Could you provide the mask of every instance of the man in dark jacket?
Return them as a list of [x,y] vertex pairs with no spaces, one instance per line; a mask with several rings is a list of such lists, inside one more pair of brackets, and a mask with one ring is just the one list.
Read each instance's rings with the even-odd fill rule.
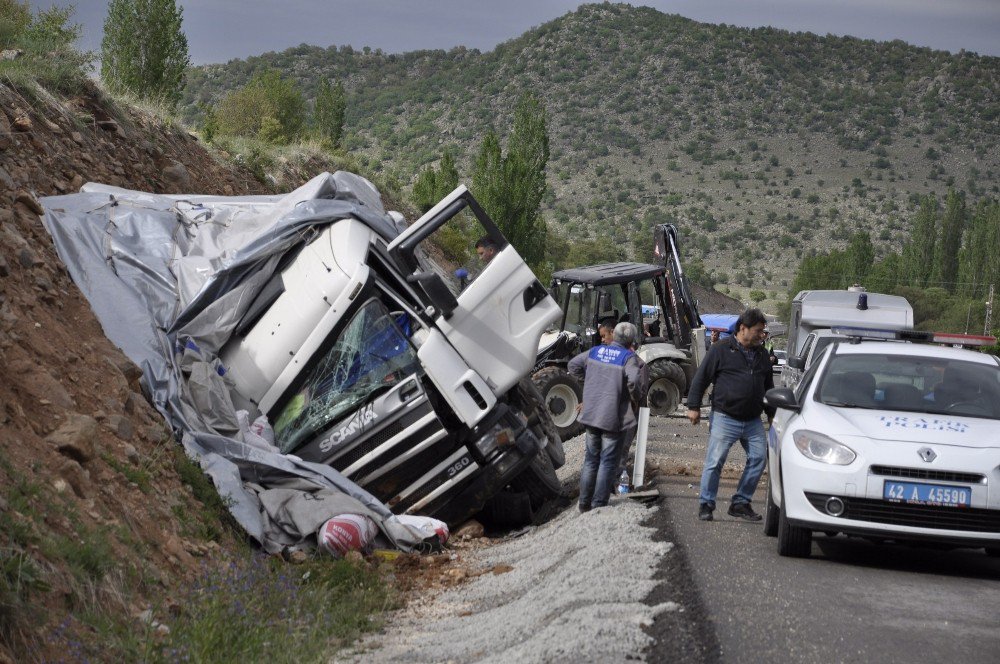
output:
[[614,327],[613,343],[599,345],[573,358],[568,365],[569,373],[583,381],[583,406],[578,420],[586,427],[586,451],[580,479],[579,509],[583,512],[608,504],[614,482],[623,430],[635,419],[630,405],[633,398],[639,399],[639,368],[636,355],[630,348],[637,342],[638,332],[634,324],[623,322]]
[[[759,521],[762,517],[753,510],[750,503],[766,463],[766,446],[763,426],[760,417],[765,408],[763,401],[764,393],[773,386],[772,366],[762,346],[766,319],[760,309],[748,309],[739,317],[734,335],[712,346],[697,372],[689,389],[687,415],[692,424],[699,424],[702,397],[709,384],[715,384],[711,403],[713,410],[708,446],[699,495],[699,520],[712,521],[721,472],[731,446],[742,438],[748,442],[747,461],[736,492],[731,500],[727,514],[752,521]],[[774,414],[773,409],[768,409],[769,423]]]

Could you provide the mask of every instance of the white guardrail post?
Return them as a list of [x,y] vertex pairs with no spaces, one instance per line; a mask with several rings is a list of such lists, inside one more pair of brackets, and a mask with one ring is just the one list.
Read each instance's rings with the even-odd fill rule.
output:
[[643,484],[645,467],[646,449],[650,411],[648,407],[640,407],[639,411],[636,438],[636,449],[634,463],[633,478],[632,485],[637,489]]

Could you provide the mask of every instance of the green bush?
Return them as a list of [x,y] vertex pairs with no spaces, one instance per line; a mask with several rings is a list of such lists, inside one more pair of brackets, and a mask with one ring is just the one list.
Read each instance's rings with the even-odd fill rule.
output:
[[26,87],[35,82],[51,90],[64,93],[78,92],[84,85],[91,67],[92,53],[77,51],[73,46],[80,34],[81,26],[70,22],[73,12],[73,7],[62,8],[56,7],[41,11],[32,16],[26,2],[22,4],[14,0],[0,0],[0,47],[21,50],[21,56],[0,62],[0,76],[17,85]]
[[27,1],[21,2],[14,0],[0,0],[0,48],[5,49],[18,47],[18,40],[31,21],[31,12]]
[[215,134],[254,138],[273,144],[289,143],[301,136],[305,123],[305,100],[295,84],[282,78],[277,70],[269,70],[254,76],[247,85],[227,94],[214,110]]

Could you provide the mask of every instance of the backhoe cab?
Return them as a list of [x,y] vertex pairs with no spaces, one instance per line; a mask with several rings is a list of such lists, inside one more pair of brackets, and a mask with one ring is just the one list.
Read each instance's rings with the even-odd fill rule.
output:
[[615,263],[568,269],[554,273],[550,291],[563,311],[561,321],[543,335],[532,380],[542,395],[548,412],[564,440],[583,430],[577,421],[576,407],[582,397],[582,385],[565,370],[569,359],[599,343],[598,322],[610,317],[635,324],[639,332],[639,356],[649,366],[650,386],[647,399],[652,415],[667,415],[674,412],[685,394],[703,353],[702,347],[691,340],[703,338],[698,332],[701,322],[679,261],[675,226],[665,224],[654,227],[654,255],[661,260],[661,264]]

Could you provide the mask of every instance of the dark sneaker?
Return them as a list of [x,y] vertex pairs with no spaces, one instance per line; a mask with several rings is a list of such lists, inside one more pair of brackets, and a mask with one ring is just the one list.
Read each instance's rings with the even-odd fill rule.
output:
[[704,504],[700,504],[698,518],[703,521],[713,521],[713,510],[711,506],[703,503]]
[[760,521],[763,517],[754,511],[749,503],[737,503],[735,504],[731,504],[728,510],[728,514],[731,516],[744,519],[750,521]]
[[588,512],[591,510],[591,506],[578,503],[578,509],[580,513],[583,513]]

